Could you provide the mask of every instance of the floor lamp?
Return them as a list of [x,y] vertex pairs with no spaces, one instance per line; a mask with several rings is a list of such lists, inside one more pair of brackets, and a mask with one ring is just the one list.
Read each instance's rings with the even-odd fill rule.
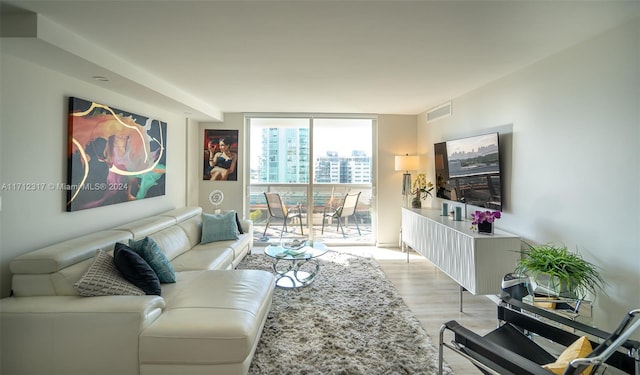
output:
[[406,153],[405,155],[395,156],[395,171],[406,171],[403,175],[402,190],[404,204],[407,204],[407,198],[411,193],[411,174],[408,172],[418,170],[418,166],[419,156],[410,156]]

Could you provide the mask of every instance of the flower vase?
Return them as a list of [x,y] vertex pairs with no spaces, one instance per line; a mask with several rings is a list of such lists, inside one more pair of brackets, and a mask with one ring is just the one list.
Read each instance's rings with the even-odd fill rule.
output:
[[483,234],[489,234],[487,235],[493,234],[493,223],[487,222],[481,222],[483,223],[478,223],[477,226],[478,233]]
[[411,204],[413,208],[421,208],[421,201],[419,195],[417,195],[412,199]]

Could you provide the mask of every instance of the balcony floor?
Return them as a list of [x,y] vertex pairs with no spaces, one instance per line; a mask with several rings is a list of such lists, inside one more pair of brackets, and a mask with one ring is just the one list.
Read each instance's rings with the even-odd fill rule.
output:
[[[335,220],[333,223],[326,223],[324,227],[324,233],[322,233],[322,224],[313,224],[313,232],[311,238],[324,242],[329,245],[373,245],[375,241],[370,223],[358,223],[360,230],[359,235],[356,225],[352,222],[347,223],[344,227],[344,237],[341,231],[337,227]],[[288,224],[286,232],[282,232],[282,221],[271,221],[265,235],[265,229],[266,221],[261,222],[254,222],[253,229],[254,243],[258,246],[279,243],[281,234],[283,240],[310,238],[306,225],[303,223],[304,236],[300,232],[300,228],[299,223],[292,223]]]

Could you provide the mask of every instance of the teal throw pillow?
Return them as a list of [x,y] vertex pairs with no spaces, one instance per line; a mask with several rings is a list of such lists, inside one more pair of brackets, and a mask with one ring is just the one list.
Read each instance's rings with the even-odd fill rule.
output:
[[202,213],[202,230],[201,243],[205,244],[216,241],[231,240],[235,240],[239,238],[239,234],[236,221],[236,211],[229,211],[221,214],[210,214]]
[[175,283],[176,281],[174,268],[154,240],[148,236],[139,241],[129,240],[129,247],[133,249],[138,254],[148,263],[157,275],[161,283]]

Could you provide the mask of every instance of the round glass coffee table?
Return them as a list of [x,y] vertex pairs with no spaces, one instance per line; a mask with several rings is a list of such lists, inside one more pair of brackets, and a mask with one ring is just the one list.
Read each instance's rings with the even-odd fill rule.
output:
[[276,285],[285,288],[295,288],[307,286],[314,280],[320,269],[320,265],[316,258],[321,256],[327,253],[328,249],[322,242],[308,241],[277,245],[270,245],[265,248],[265,254],[273,259],[273,269],[276,274]]

